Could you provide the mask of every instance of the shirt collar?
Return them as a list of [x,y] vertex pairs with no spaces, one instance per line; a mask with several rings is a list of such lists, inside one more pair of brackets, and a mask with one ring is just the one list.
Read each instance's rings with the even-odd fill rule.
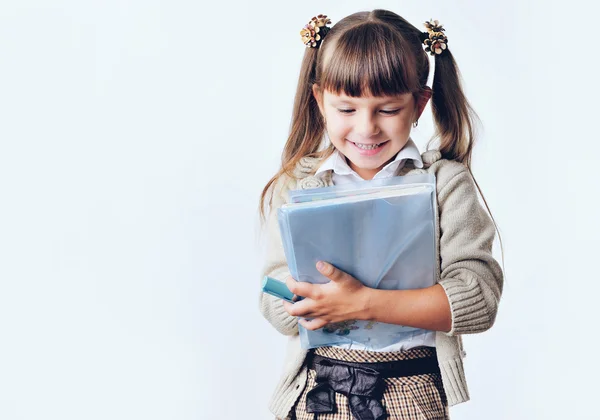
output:
[[[416,168],[423,168],[423,162],[419,151],[413,140],[410,137],[406,144],[397,154],[394,160],[389,163],[376,174],[374,178],[380,178],[386,176],[391,176],[409,159],[413,160],[413,162]],[[355,171],[351,169],[347,163],[346,158],[336,148],[332,155],[323,162],[315,174],[316,175],[327,170],[332,170],[339,175],[348,175],[353,174],[361,178]]]

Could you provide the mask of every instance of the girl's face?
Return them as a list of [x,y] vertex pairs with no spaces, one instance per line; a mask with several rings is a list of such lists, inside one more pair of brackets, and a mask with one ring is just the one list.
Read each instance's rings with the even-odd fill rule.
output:
[[431,95],[431,91],[428,87],[416,103],[412,93],[408,93],[397,96],[389,96],[381,97],[365,96],[358,98],[349,97],[343,94],[337,95],[329,91],[319,92],[318,87],[314,84],[313,92],[325,121],[328,135],[332,143],[347,159],[349,166],[360,176],[364,179],[372,179],[378,171],[394,159],[397,153],[407,144],[412,124],[418,119]]

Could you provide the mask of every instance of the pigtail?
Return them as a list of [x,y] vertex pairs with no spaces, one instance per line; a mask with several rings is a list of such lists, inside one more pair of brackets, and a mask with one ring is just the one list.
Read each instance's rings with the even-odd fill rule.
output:
[[[316,79],[316,67],[318,56],[322,52],[322,48],[306,48],[302,63],[294,101],[290,132],[281,157],[281,168],[267,183],[262,192],[259,204],[259,211],[261,222],[265,223],[265,198],[267,194],[281,176],[285,175],[295,179],[294,169],[301,158],[306,156],[315,157],[322,157],[333,152],[333,147],[331,146],[324,150],[320,150],[325,128],[325,124],[316,100],[313,95],[312,86]],[[272,202],[272,193],[269,199],[269,208]]]
[[439,141],[439,150],[444,158],[459,161],[467,167],[497,231],[501,249],[503,268],[504,266],[504,252],[501,234],[484,195],[471,170],[471,162],[472,152],[475,141],[475,123],[480,120],[467,100],[462,88],[458,67],[450,51],[446,49],[442,54],[436,54],[435,67],[432,90],[432,111],[437,129],[436,137]]
[[320,141],[315,143],[316,138],[320,140],[324,132],[324,122],[316,101],[312,92],[312,86],[315,81],[316,65],[317,57],[320,50],[317,48],[307,48],[302,61],[299,79],[296,91],[290,128],[290,133],[282,154],[282,167],[291,166],[290,170],[294,167],[296,162],[292,165],[290,165],[296,156],[302,156],[311,155],[317,152]]
[[436,136],[439,142],[439,149],[443,157],[461,162],[470,168],[472,152],[475,140],[474,132],[475,124],[478,118],[465,96],[461,84],[459,71],[453,56],[447,48],[442,54],[436,55],[432,91],[432,111],[437,131]]

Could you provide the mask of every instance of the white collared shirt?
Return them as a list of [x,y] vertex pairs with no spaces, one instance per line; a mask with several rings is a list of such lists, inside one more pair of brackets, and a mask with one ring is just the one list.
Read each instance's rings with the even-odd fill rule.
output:
[[[336,149],[332,155],[324,161],[316,172],[315,175],[328,170],[332,170],[332,181],[334,185],[341,185],[364,179],[353,170],[349,166],[344,155]],[[413,140],[409,138],[408,142],[398,153],[393,161],[389,163],[376,174],[373,179],[392,177],[397,175],[408,159],[412,159],[416,168],[422,168],[423,164],[420,152]],[[377,351],[381,352],[402,351],[421,346],[426,346],[435,347],[435,331],[418,331],[411,334],[405,339]],[[365,346],[359,343],[347,344],[335,345],[338,347],[355,350],[367,350]]]

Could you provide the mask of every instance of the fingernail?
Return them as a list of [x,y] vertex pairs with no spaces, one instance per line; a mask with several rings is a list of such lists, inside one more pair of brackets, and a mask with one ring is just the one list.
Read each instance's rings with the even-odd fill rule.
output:
[[325,266],[325,264],[321,261],[320,260],[317,264],[317,268],[320,270],[322,270]]

